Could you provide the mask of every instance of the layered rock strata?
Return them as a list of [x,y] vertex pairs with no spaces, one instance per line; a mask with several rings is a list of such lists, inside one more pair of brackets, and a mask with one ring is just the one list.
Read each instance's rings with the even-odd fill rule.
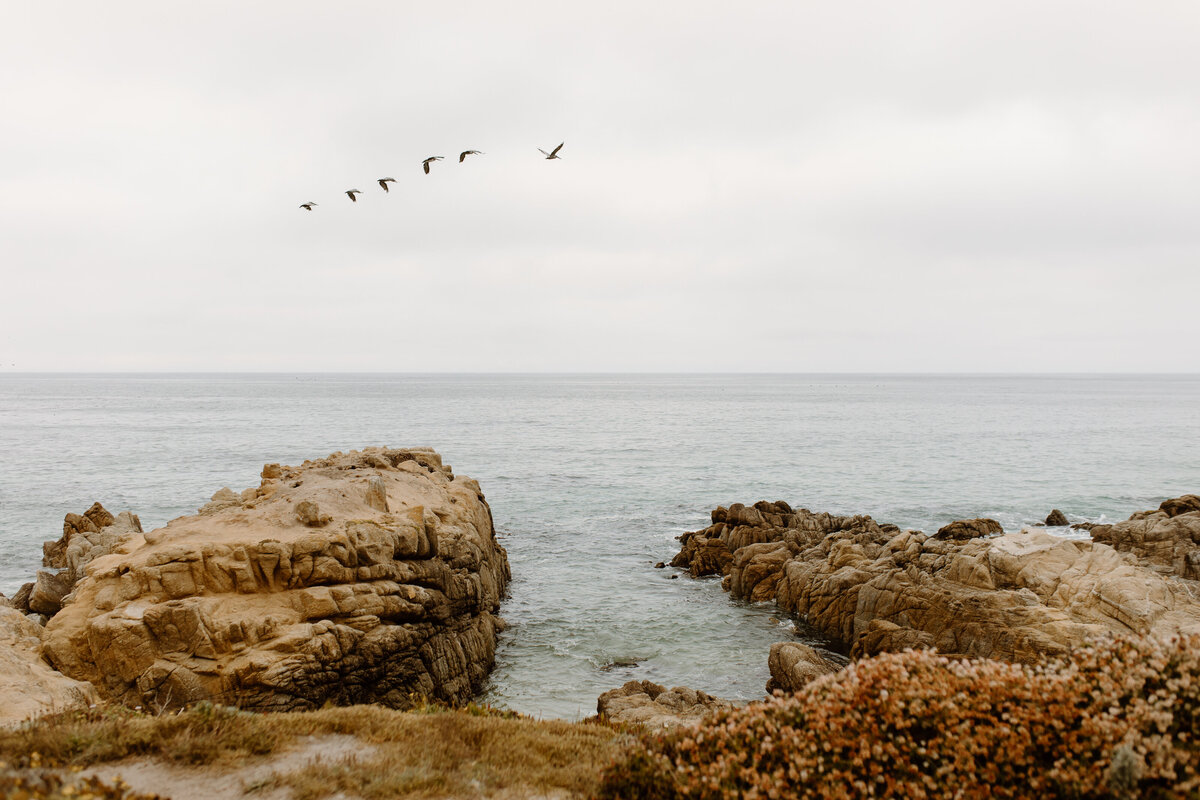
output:
[[494,662],[495,634],[503,623],[494,615],[510,575],[505,550],[497,543],[490,510],[476,481],[453,473],[433,450],[368,448],[294,466],[264,466],[261,484],[238,494],[223,488],[197,515],[178,518],[161,529],[125,536],[113,550],[84,566],[85,576],[47,626],[43,645],[48,660],[66,675],[95,684],[104,696],[152,707],[169,707],[205,699],[257,710],[299,710],[334,704],[376,702],[403,709],[415,694],[459,704],[480,691]]
[[739,703],[714,697],[703,692],[684,687],[667,688],[649,681],[629,681],[621,687],[606,692],[599,696],[597,703],[597,713],[610,722],[652,728],[668,728],[695,725],[705,716],[720,709],[736,707]]
[[866,515],[843,516],[792,509],[787,503],[760,502],[749,508],[740,504],[714,510],[710,528],[681,536],[682,548],[671,565],[688,569],[693,576],[724,574],[723,586],[735,596],[755,602],[770,601],[803,618],[823,634],[846,644],[854,657],[915,647],[935,647],[945,653],[1028,662],[1062,652],[1086,639],[1105,632],[1171,633],[1200,631],[1200,587],[1194,583],[1167,578],[1134,563],[1134,559],[1100,543],[1060,539],[1038,531],[985,536],[992,520],[972,520],[947,526],[935,536],[878,523]]
[[1093,525],[1091,533],[1094,540],[1133,554],[1144,564],[1163,573],[1193,580],[1200,580],[1200,496],[1191,494],[1164,501],[1157,510],[1134,513],[1127,521],[1109,525]]

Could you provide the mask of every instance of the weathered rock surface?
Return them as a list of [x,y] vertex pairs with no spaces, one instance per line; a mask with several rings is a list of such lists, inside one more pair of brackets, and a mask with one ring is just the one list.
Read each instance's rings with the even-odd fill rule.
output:
[[[1165,577],[1135,564],[1132,559],[1103,544],[1062,539],[1034,531],[958,540],[956,533],[943,538],[876,523],[870,516],[840,516],[793,509],[785,503],[759,502],[752,508],[737,505],[714,511],[712,527],[681,536],[682,548],[671,564],[689,569],[693,575],[724,573],[723,586],[735,596],[756,602],[775,600],[783,609],[802,617],[823,634],[849,645],[853,657],[908,648],[934,646],[944,653],[1027,661],[1062,652],[1084,640],[1102,632],[1170,633],[1200,631],[1200,586]],[[991,534],[994,521],[966,521],[959,529]]]
[[21,612],[4,604],[0,604],[0,726],[6,726],[50,712],[70,710],[89,705],[97,700],[96,690],[89,684],[71,679],[52,669],[42,657],[42,627],[26,618]]
[[49,661],[66,675],[94,683],[105,696],[143,705],[170,706],[203,699],[259,710],[309,709],[326,704],[379,703],[403,709],[415,693],[449,702],[464,702],[481,688],[494,662],[496,611],[510,574],[505,551],[497,542],[488,505],[475,480],[455,475],[433,450],[368,448],[290,467],[266,465],[261,485],[241,493],[219,490],[197,515],[178,518],[162,528],[122,539],[113,552],[95,559],[46,630],[44,648]]
[[1002,534],[1003,530],[1001,525],[995,520],[988,518],[977,518],[973,519],[954,521],[939,529],[935,535],[937,539],[963,540]]
[[652,728],[676,727],[696,724],[706,715],[720,709],[735,707],[736,703],[711,696],[703,692],[684,687],[667,688],[649,681],[629,681],[621,687],[605,692],[597,699],[597,713],[614,723],[637,725]]
[[43,546],[43,566],[57,571],[39,570],[28,594],[22,598],[23,605],[30,611],[50,617],[57,613],[64,601],[84,574],[87,564],[99,557],[113,552],[121,543],[142,532],[140,521],[136,515],[126,511],[115,517],[97,501],[83,515],[67,514],[64,521],[62,537],[58,541],[46,542]]
[[1069,525],[1069,521],[1063,512],[1058,509],[1053,509],[1047,517],[1045,518],[1044,523],[1046,526],[1061,527]]
[[771,692],[777,689],[787,692],[794,692],[820,676],[837,672],[842,666],[827,658],[809,646],[796,642],[777,642],[771,646],[768,662],[771,677],[767,684],[767,691]]
[[1164,501],[1158,510],[1135,513],[1126,521],[1110,525],[1096,525],[1091,528],[1093,540],[1109,545],[1118,550],[1132,553],[1145,565],[1164,573],[1200,581],[1200,496],[1191,494]]

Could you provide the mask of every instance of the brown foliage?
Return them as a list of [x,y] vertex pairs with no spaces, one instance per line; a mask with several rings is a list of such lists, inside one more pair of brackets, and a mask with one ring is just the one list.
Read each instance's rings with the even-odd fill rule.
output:
[[1033,667],[986,660],[953,660],[926,650],[889,654],[858,662],[789,696],[716,715],[702,727],[646,739],[644,750],[634,750],[604,772],[601,798],[845,798],[1200,797],[1200,750],[1196,741],[1200,699],[1200,635],[1166,642],[1143,638],[1108,639],[1050,663]]

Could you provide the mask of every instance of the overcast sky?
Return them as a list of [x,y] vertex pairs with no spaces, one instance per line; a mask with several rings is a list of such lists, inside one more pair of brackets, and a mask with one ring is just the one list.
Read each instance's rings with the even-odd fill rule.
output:
[[[63,2],[11,0],[0,28],[0,373],[39,370],[664,371],[1200,371],[1200,4],[1193,2],[599,2],[595,3]],[[424,176],[419,162],[430,154],[447,157]],[[538,152],[562,142],[561,160],[545,161]],[[456,154],[468,147],[487,153],[459,165]],[[353,187],[365,193],[355,205],[342,192]],[[397,178],[388,196],[374,181]]]

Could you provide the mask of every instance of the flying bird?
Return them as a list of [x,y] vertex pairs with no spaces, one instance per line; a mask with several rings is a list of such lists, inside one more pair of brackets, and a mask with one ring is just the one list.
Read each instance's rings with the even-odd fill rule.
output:
[[394,178],[387,177],[389,178],[382,178],[377,181],[381,187],[385,192],[389,192],[389,187],[386,185],[390,182],[396,182]]
[[565,143],[565,141],[548,153],[540,148],[537,149],[548,159],[560,159],[560,156],[557,155]]
[[430,170],[430,166],[431,162],[438,160],[442,160],[444,158],[440,156],[433,156],[423,160],[423,168],[425,173],[429,174]]
[[348,195],[352,202],[357,202],[356,194],[362,193],[361,190],[353,189],[345,192]]
[[459,159],[459,163],[462,163],[468,155],[485,154],[480,151],[474,150],[467,150],[460,153]]
[[311,212],[316,205],[319,205],[315,202],[307,202],[299,206],[299,207],[306,210]]

